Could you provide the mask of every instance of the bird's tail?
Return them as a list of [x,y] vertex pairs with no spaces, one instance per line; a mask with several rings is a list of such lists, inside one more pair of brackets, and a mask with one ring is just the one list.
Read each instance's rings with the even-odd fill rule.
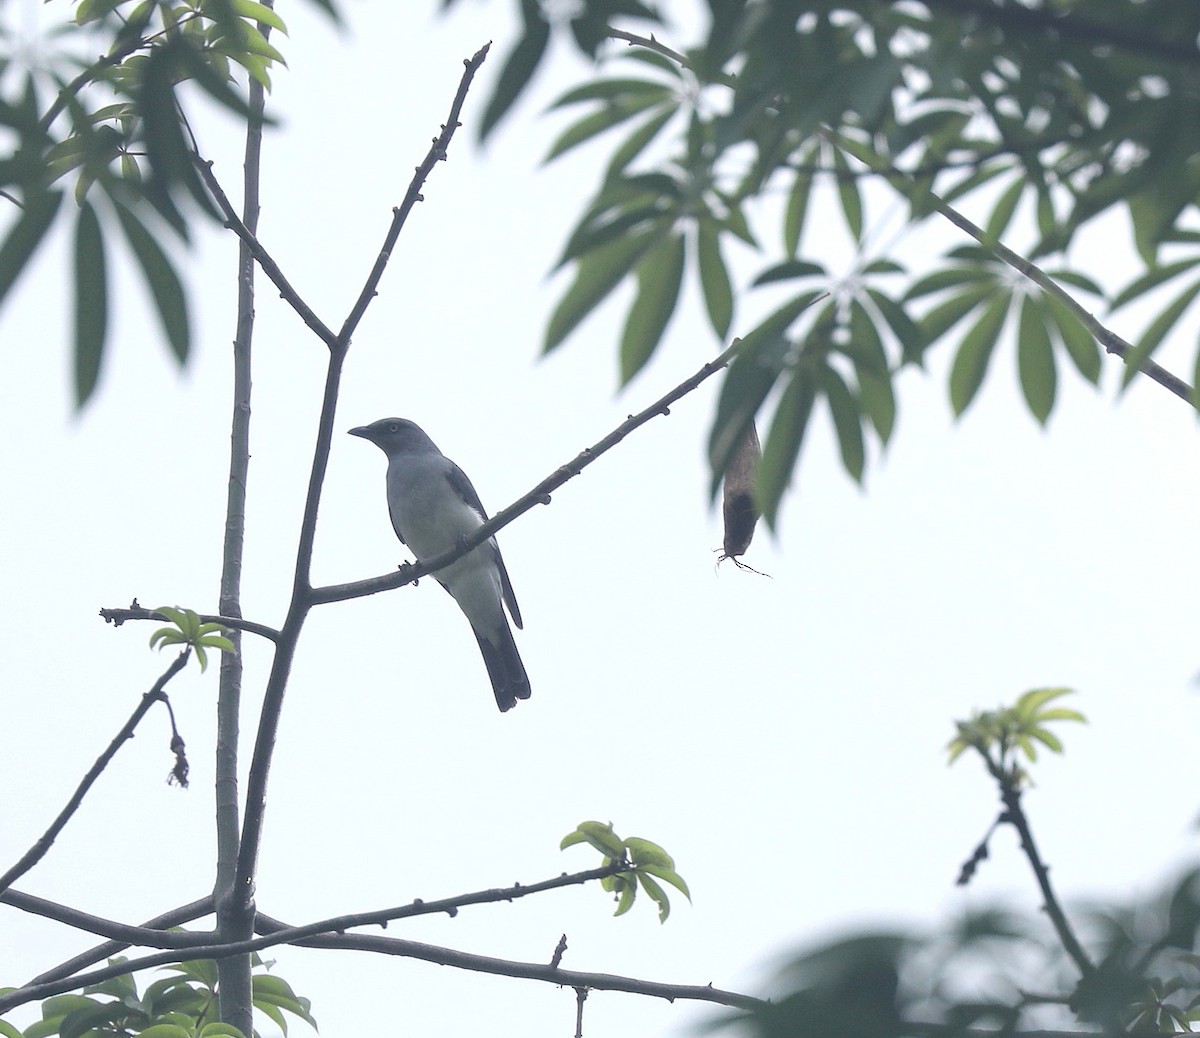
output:
[[531,694],[530,684],[509,625],[505,620],[493,639],[475,629],[475,634],[492,684],[499,709],[503,712],[515,706],[518,699],[528,699]]

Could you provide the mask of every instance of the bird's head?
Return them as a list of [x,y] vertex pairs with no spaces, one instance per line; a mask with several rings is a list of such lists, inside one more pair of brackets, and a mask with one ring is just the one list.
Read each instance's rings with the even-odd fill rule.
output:
[[389,457],[418,449],[437,449],[429,438],[419,426],[407,419],[393,417],[381,419],[369,425],[349,429],[350,434],[369,440],[386,453]]

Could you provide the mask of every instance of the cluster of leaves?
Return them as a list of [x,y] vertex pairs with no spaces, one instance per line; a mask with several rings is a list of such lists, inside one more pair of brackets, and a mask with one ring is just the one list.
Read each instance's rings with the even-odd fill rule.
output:
[[690,892],[686,883],[677,872],[673,858],[660,846],[650,841],[635,837],[621,839],[614,831],[611,823],[584,821],[561,841],[561,850],[584,842],[603,854],[602,868],[618,864],[627,865],[627,868],[601,879],[602,888],[613,895],[617,903],[616,916],[622,915],[632,907],[639,887],[654,901],[658,909],[660,922],[665,922],[670,912],[669,897],[657,880],[661,880],[676,888],[690,900]]
[[163,606],[154,611],[169,620],[175,626],[160,628],[151,634],[149,641],[150,647],[161,649],[170,645],[182,645],[193,649],[202,672],[207,668],[207,649],[213,648],[226,652],[236,652],[236,647],[221,624],[213,622],[203,622],[197,613],[189,609]]
[[1071,689],[1058,687],[1036,689],[1022,694],[1012,706],[976,713],[969,720],[956,722],[957,734],[948,745],[949,763],[954,763],[966,750],[974,750],[982,757],[993,776],[1006,779],[1017,789],[1028,783],[1029,777],[1018,760],[1023,755],[1030,763],[1037,760],[1037,743],[1058,754],[1063,751],[1062,741],[1046,725],[1051,722],[1071,721],[1085,723],[1086,719],[1079,711],[1051,704],[1065,695],[1073,694]]
[[[1019,379],[1030,411],[1044,423],[1054,407],[1060,356],[1095,383],[1101,354],[1087,330],[1061,299],[1020,283],[990,252],[1024,202],[1037,216],[1031,257],[1061,255],[1083,225],[1116,205],[1127,209],[1147,274],[1116,299],[1124,303],[1184,269],[1157,265],[1163,243],[1196,239],[1178,226],[1200,195],[1200,129],[1190,110],[1200,86],[1200,6],[1157,0],[1031,7],[959,0],[952,4],[889,5],[863,0],[779,4],[707,0],[708,32],[696,46],[678,52],[647,36],[644,50],[621,48],[622,75],[588,83],[561,96],[553,109],[583,109],[549,150],[553,159],[622,126],[598,187],[558,259],[575,274],[548,324],[545,347],[553,350],[624,280],[636,282],[619,349],[621,381],[631,379],[650,357],[670,324],[690,260],[715,336],[724,341],[735,323],[737,298],[724,255],[736,243],[774,254],[750,287],[796,278],[796,293],[743,335],[747,349],[727,373],[709,444],[714,487],[746,429],[771,400],[774,406],[758,480],[759,504],[770,521],[788,484],[814,407],[822,402],[832,418],[846,470],[858,481],[864,472],[864,434],[886,444],[895,420],[892,378],[903,365],[920,364],[928,347],[958,328],[949,392],[957,414],[975,399],[1004,327],[1015,328]],[[994,195],[982,245],[949,251],[933,275],[916,277],[893,255],[870,255],[862,183],[877,178],[902,194],[914,226],[934,212],[933,191],[952,203],[988,184]],[[489,133],[532,77],[548,48],[553,26],[543,4],[520,0],[524,29],[491,100],[482,133]],[[581,0],[563,22],[580,51],[613,60],[600,46],[609,25],[659,28],[663,23],[641,4],[612,0]],[[858,257],[848,270],[830,271],[822,261],[828,243],[816,240],[803,256],[809,202],[818,188],[834,192]],[[1136,345],[1130,375],[1146,360],[1200,291],[1198,281],[1153,321]],[[773,246],[746,219],[747,203],[767,194],[786,197]],[[1060,268],[1056,281],[1099,298],[1100,287],[1087,275]]]
[[[12,212],[0,250],[0,303],[58,219],[74,225],[74,382],[77,403],[85,403],[98,383],[108,329],[107,239],[123,238],[145,277],[169,348],[181,364],[191,349],[185,290],[169,256],[168,240],[188,241],[189,208],[217,216],[196,170],[188,123],[180,98],[180,85],[190,82],[242,119],[250,115],[246,100],[233,86],[233,65],[267,88],[270,67],[283,58],[266,37],[271,30],[285,31],[284,23],[270,7],[255,0],[79,0],[72,32],[53,34],[58,47],[0,53],[0,126],[7,130],[8,151],[0,155],[0,196]],[[66,179],[73,179],[73,205],[64,205]],[[43,53],[42,65],[29,66],[27,53]],[[102,47],[105,56],[81,61],[77,54],[93,54]],[[312,1],[332,13],[331,0]]]
[[[246,1038],[239,1029],[219,1021],[216,964],[210,960],[195,960],[161,968],[174,975],[153,982],[141,994],[132,975],[122,975],[83,989],[83,993],[54,996],[42,1003],[42,1019],[22,1031],[0,1019],[0,1036],[7,1038],[121,1038],[135,1033],[145,1038]],[[263,971],[269,967],[256,954],[253,958],[252,997],[254,1008],[272,1021],[285,1036],[288,1032],[288,1014],[316,1028],[309,1000],[296,995],[286,980]],[[113,959],[113,965],[125,960]]]

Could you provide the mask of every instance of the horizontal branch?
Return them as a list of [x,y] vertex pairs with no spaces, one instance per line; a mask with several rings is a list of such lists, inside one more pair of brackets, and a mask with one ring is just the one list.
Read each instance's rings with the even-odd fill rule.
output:
[[[126,950],[130,944],[120,940],[110,940],[95,946],[43,972],[31,980],[29,984],[39,984],[63,979],[75,974],[80,970],[104,961]],[[211,914],[213,910],[213,899],[211,895],[167,911],[143,923],[140,929],[163,930],[182,925]],[[16,892],[10,890],[3,896],[5,901]]]
[[[628,862],[619,862],[607,866],[559,876],[532,884],[477,891],[429,902],[418,900],[394,908],[337,916],[294,927],[284,927],[272,920],[269,928],[258,938],[233,942],[216,942],[212,933],[190,934],[186,946],[182,940],[176,950],[167,950],[105,967],[85,974],[56,972],[55,976],[44,975],[27,985],[0,997],[0,1015],[16,1006],[145,969],[190,959],[217,959],[259,951],[273,946],[298,943],[302,940],[323,934],[335,934],[355,926],[384,925],[395,920],[433,914],[456,915],[459,908],[470,905],[514,900],[534,894],[604,878],[628,869]],[[164,947],[158,935],[151,932],[148,947]],[[211,898],[193,904],[211,906]],[[93,922],[108,923],[93,917]],[[86,965],[99,961],[93,958]],[[40,899],[28,899],[29,904]]]
[[574,459],[558,468],[511,505],[497,513],[453,549],[427,560],[400,566],[397,572],[374,578],[311,589],[311,601],[316,604],[347,600],[398,588],[445,567],[469,552],[538,504],[549,504],[551,493],[573,478],[632,432],[658,415],[669,415],[670,406],[693,390],[712,375],[728,365],[740,347],[740,340],[735,339],[731,346],[692,375],[642,411],[632,416],[592,446],[584,449]]
[[[176,930],[165,930],[153,922],[139,926],[126,924],[87,913],[75,908],[9,888],[0,895],[0,902],[25,912],[62,923],[72,928],[110,939],[114,947],[105,951],[96,962],[131,946],[168,949],[173,948],[184,948],[211,942],[212,933]],[[185,922],[211,912],[211,896],[192,903],[182,909],[174,910],[169,927],[180,925],[174,916],[180,911],[192,912],[202,906],[206,910],[189,916]]]
[[418,942],[372,935],[339,935],[327,934],[294,942],[305,947],[368,951],[431,962],[463,969],[520,979],[530,979],[568,987],[616,991],[662,998],[669,1001],[684,1000],[704,1001],[747,1010],[762,1009],[769,1001],[741,993],[716,988],[711,985],[680,985],[610,974],[567,970],[543,964],[501,959]]
[[[174,623],[169,618],[158,612],[141,607],[135,599],[129,608],[102,608],[98,613],[106,622],[118,627],[127,621],[144,620],[155,620],[167,623]],[[277,641],[279,634],[278,630],[267,625],[240,618],[218,614],[198,614],[201,621],[205,623],[217,623],[223,626],[254,634],[271,641]]]

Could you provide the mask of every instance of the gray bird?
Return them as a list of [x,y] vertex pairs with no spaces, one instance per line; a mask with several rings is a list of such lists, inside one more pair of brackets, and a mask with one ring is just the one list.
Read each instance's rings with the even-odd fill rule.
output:
[[[386,418],[348,432],[371,441],[387,455],[387,499],[392,525],[400,541],[409,547],[419,561],[430,559],[454,548],[489,518],[466,474],[440,451],[420,427],[405,418]],[[433,575],[452,596],[466,616],[477,639],[500,711],[507,711],[531,694],[529,681],[503,609],[505,605],[517,629],[523,628],[520,612],[496,540],[491,537],[469,553]]]

